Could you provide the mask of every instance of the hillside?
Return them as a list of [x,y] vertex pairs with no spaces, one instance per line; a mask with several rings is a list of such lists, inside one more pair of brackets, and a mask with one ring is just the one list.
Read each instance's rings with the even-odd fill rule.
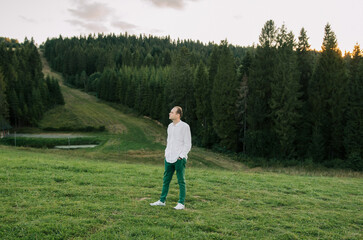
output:
[[[43,73],[59,80],[61,89],[65,100],[65,106],[59,106],[47,112],[40,123],[40,128],[54,127],[52,128],[68,127],[73,128],[91,126],[96,128],[100,126],[105,126],[107,132],[103,133],[93,133],[91,134],[98,135],[104,139],[104,143],[100,146],[94,149],[82,150],[75,150],[70,152],[64,152],[64,154],[87,156],[91,158],[108,160],[120,162],[141,162],[157,164],[163,164],[163,157],[166,139],[166,128],[149,118],[137,116],[133,114],[125,114],[114,108],[123,107],[119,105],[111,106],[105,102],[101,101],[95,97],[76,89],[64,85],[60,74],[51,70],[46,60],[40,51],[43,66]],[[225,169],[236,170],[246,167],[242,164],[235,161],[224,155],[215,153],[201,148],[193,147],[190,156],[188,166],[206,166]]]

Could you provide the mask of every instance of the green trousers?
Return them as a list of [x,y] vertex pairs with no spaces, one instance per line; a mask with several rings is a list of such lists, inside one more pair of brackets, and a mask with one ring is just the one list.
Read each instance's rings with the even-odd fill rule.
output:
[[173,176],[174,172],[176,171],[179,187],[179,199],[178,203],[184,204],[186,192],[185,179],[185,173],[186,159],[184,158],[179,160],[178,160],[174,163],[168,163],[165,159],[165,168],[163,180],[163,184],[162,191],[160,199],[161,202],[165,202],[169,190],[169,186]]

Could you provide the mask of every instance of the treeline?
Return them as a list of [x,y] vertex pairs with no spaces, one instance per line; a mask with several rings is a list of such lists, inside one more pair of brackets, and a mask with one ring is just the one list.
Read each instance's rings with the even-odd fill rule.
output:
[[64,104],[64,100],[57,81],[48,77],[44,79],[41,60],[37,49],[33,42],[26,39],[23,44],[15,45],[10,47],[7,43],[1,41],[0,45],[0,114],[3,118],[8,120],[13,127],[32,126],[36,126],[45,111],[53,107],[58,104]]
[[224,41],[219,45],[188,41],[172,41],[168,38],[103,35],[67,39],[60,38],[48,40],[44,46],[46,56],[51,63],[52,67],[62,72],[68,83],[89,92],[94,92],[99,98],[109,101],[121,103],[165,124],[169,124],[168,113],[173,105],[179,105],[183,107],[185,114],[184,120],[190,124],[192,131],[194,144],[210,148],[225,149],[242,153],[247,156],[263,158],[267,161],[277,159],[288,165],[307,160],[335,167],[348,167],[361,170],[363,163],[363,123],[363,67],[362,52],[357,44],[352,54],[343,58],[337,44],[337,39],[329,24],[325,28],[325,33],[321,52],[311,51],[306,32],[303,28],[298,39],[283,26],[277,28],[271,19],[262,28],[257,47],[242,48],[233,46]]
[[[115,34],[107,35],[102,34],[67,38],[60,37],[55,39],[47,39],[44,46],[46,58],[49,60],[51,66],[56,70],[63,73],[66,78],[74,79],[69,81],[75,81],[76,76],[80,76],[84,70],[88,77],[95,72],[102,72],[106,68],[119,68],[123,66],[128,66],[138,68],[143,66],[154,67],[161,67],[170,66],[173,58],[182,47],[186,47],[190,53],[189,60],[192,65],[198,65],[200,60],[207,62],[210,55],[215,44],[211,43],[206,45],[198,41],[196,42],[188,40],[184,41],[179,40],[173,41],[168,37],[161,38],[152,36],[147,36],[141,35],[138,37],[134,35],[128,35],[127,33],[116,36]],[[245,48],[239,47],[229,46],[237,61],[241,60],[245,53]]]
[[5,37],[0,37],[0,45],[1,43],[5,44],[6,47],[11,47],[11,48],[15,47],[20,46],[20,44],[18,40],[17,39],[13,39]]

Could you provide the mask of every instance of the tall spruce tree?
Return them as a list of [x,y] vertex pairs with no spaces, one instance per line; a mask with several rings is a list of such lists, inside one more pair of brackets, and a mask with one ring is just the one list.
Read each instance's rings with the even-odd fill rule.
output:
[[298,38],[298,42],[296,51],[297,53],[298,68],[300,73],[300,82],[302,89],[302,98],[300,98],[304,101],[307,101],[308,97],[308,92],[307,94],[308,86],[308,85],[312,76],[313,68],[312,61],[312,57],[310,53],[310,45],[308,41],[309,39],[307,36],[306,30],[303,27],[300,32],[300,36]]
[[214,84],[215,79],[218,69],[218,65],[220,60],[221,52],[220,46],[213,44],[212,52],[211,53],[208,60],[208,67],[207,65],[208,71],[208,79],[209,77],[208,87],[210,91],[210,97],[209,95],[210,104],[210,111],[211,117],[210,124],[211,122],[212,126],[210,129],[209,136],[210,141],[209,145],[211,146],[220,142],[220,139],[216,132],[215,128],[213,126],[213,112],[211,104],[211,97],[212,91]]
[[303,27],[300,32],[300,36],[298,38],[298,42],[296,51],[297,55],[297,62],[298,66],[301,90],[302,96],[301,94],[302,107],[300,112],[302,116],[302,120],[299,125],[298,130],[297,128],[299,138],[297,140],[297,149],[298,155],[302,158],[307,157],[307,153],[306,149],[308,149],[310,143],[311,137],[311,119],[309,119],[310,107],[308,104],[308,87],[312,77],[313,71],[313,57],[308,40],[309,39],[307,35],[306,31]]
[[[316,68],[310,86],[309,100],[312,107],[311,116],[313,123],[313,129],[316,133],[313,132],[313,136],[324,139],[324,148],[321,149],[317,146],[311,146],[311,149],[321,151],[323,151],[317,155],[324,156],[323,159],[315,159],[319,161],[335,159],[336,158],[344,158],[345,152],[343,142],[344,137],[345,115],[348,100],[347,96],[347,81],[346,68],[342,57],[341,52],[338,48],[335,34],[331,29],[330,23],[325,26],[325,34],[322,47],[322,52],[317,62]],[[316,141],[312,138],[312,145]]]
[[259,39],[260,43],[256,50],[255,57],[252,63],[248,84],[249,92],[247,100],[248,110],[247,120],[246,149],[247,154],[254,156],[267,157],[271,157],[273,150],[273,146],[271,143],[275,141],[272,138],[272,133],[271,110],[269,105],[269,101],[271,97],[271,83],[274,79],[274,74],[276,67],[276,43],[277,31],[273,20],[267,21],[262,29]]
[[220,47],[220,59],[218,65],[218,70],[214,80],[213,88],[211,98],[213,113],[213,123],[215,130],[221,141],[222,146],[232,150],[236,150],[237,142],[236,106],[237,90],[238,85],[237,84],[236,71],[232,54],[228,47],[228,41],[222,41]]
[[250,69],[252,62],[252,57],[250,52],[248,51],[243,59],[237,75],[239,87],[238,88],[238,92],[236,104],[237,110],[237,120],[239,131],[239,135],[238,139],[239,139],[238,151],[243,151],[241,152],[246,153],[246,147],[245,140],[246,142],[247,124],[247,110],[248,104],[247,106],[248,86],[248,81]]
[[360,46],[356,43],[353,53],[353,57],[350,63],[349,72],[349,84],[348,88],[349,92],[349,96],[347,116],[347,123],[345,129],[344,143],[347,154],[348,161],[348,165],[352,168],[358,170],[362,170],[363,168],[363,102],[363,60],[362,51],[360,50]]
[[173,60],[170,73],[170,80],[168,86],[167,85],[169,96],[169,111],[173,106],[180,105],[183,109],[183,115],[185,120],[190,126],[193,132],[194,128],[195,114],[195,107],[194,92],[193,79],[194,77],[192,68],[190,64],[190,52],[186,47],[182,47],[178,53]]
[[194,85],[195,90],[196,110],[196,114],[198,121],[199,137],[201,138],[201,145],[210,147],[212,143],[213,127],[213,114],[211,104],[211,97],[212,87],[210,84],[207,69],[202,61],[198,66],[195,74]]
[[268,101],[271,109],[272,127],[277,140],[275,144],[275,156],[281,157],[286,159],[297,157],[296,152],[297,128],[301,117],[299,111],[302,105],[301,101],[299,98],[301,95],[299,81],[299,75],[297,67],[297,58],[294,49],[295,44],[294,40],[294,36],[292,32],[287,33],[287,28],[284,25],[279,29],[279,33],[277,37],[277,44],[278,48],[277,55],[277,64],[274,74],[274,78],[271,84],[271,99]]
[[218,70],[218,66],[220,58],[220,47],[214,44],[212,52],[209,59],[209,73],[208,71],[209,78],[209,82],[213,87],[214,80]]

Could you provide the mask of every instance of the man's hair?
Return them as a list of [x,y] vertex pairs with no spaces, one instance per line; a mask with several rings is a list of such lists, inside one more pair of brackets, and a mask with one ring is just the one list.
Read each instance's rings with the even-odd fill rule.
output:
[[183,111],[181,107],[180,106],[176,106],[173,108],[176,108],[176,114],[179,114],[180,116],[181,119],[183,115]]

